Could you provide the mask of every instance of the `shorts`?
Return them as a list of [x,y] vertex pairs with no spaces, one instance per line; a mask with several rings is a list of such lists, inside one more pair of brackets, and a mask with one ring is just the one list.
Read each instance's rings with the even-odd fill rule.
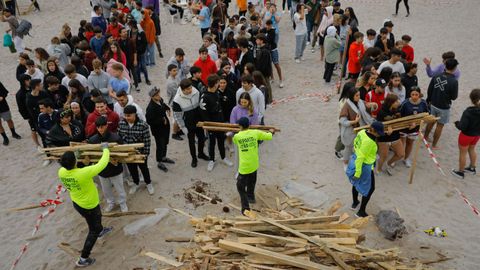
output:
[[460,132],[458,139],[458,144],[461,146],[466,147],[471,146],[475,146],[478,142],[480,140],[480,136],[470,136],[466,135],[462,132]]
[[319,37],[319,43],[322,47],[323,46],[325,38],[326,37],[320,36]]
[[12,118],[10,111],[8,111],[0,113],[0,119],[3,119],[5,121],[10,121]]
[[279,55],[278,48],[277,48],[273,50],[271,50],[271,55],[272,63],[275,64],[279,64]]
[[440,119],[438,119],[438,123],[444,125],[448,123],[449,122],[450,114],[450,109],[440,109],[432,105],[431,106],[431,115],[432,115],[436,117],[440,117]]
[[31,131],[36,132],[37,130],[37,123],[31,119],[28,119],[28,121]]
[[401,137],[406,138],[410,140],[416,141],[414,140],[416,140],[418,136],[418,132],[414,132],[408,133],[400,132]]

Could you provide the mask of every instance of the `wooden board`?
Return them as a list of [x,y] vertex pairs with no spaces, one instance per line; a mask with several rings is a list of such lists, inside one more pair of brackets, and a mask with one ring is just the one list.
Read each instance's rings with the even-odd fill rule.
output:
[[141,255],[147,256],[161,262],[177,267],[179,267],[183,265],[183,263],[177,262],[177,261],[160,255],[152,252],[146,252],[143,254]]

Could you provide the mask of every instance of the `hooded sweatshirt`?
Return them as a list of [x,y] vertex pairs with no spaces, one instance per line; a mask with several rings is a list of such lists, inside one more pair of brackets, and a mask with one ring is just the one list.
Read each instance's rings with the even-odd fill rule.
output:
[[30,77],[25,75],[20,77],[20,82],[21,88],[17,91],[16,95],[16,99],[17,105],[19,112],[23,118],[23,119],[27,120],[31,117],[27,108],[27,104],[26,100],[27,94],[29,91],[25,86],[25,82],[26,80],[30,80]]
[[478,106],[471,106],[466,109],[463,113],[461,117],[460,121],[455,122],[455,126],[460,130],[462,131],[462,133],[468,136],[480,136],[480,107]]
[[217,72],[217,68],[215,62],[211,59],[212,58],[208,55],[205,61],[201,60],[200,56],[194,64],[194,66],[196,66],[200,68],[202,72],[201,79],[204,84],[207,85],[207,78],[208,76]]
[[337,35],[335,26],[331,26],[327,28],[327,35],[325,38],[324,44],[325,50],[325,61],[330,64],[337,63],[341,60],[340,59],[339,49],[341,45],[341,41]]
[[[133,97],[130,95],[128,95],[128,101],[126,106],[131,105],[135,106],[137,111],[137,115],[139,119],[146,122],[146,120],[145,115],[142,109],[139,105],[135,103]],[[117,101],[114,105],[114,112],[117,113],[121,120],[122,119],[124,118],[124,113],[123,111],[124,109]]]
[[333,8],[332,6],[328,6],[325,8],[326,12],[325,14],[324,14],[318,29],[317,34],[320,34],[323,38],[325,35],[327,27],[333,24]]
[[196,88],[192,87],[192,91],[189,95],[185,95],[181,90],[177,92],[173,100],[172,106],[173,114],[175,120],[178,124],[180,128],[186,128],[190,130],[194,130],[196,128],[196,124],[200,121],[200,110],[199,106],[200,98],[200,92]]
[[261,122],[261,120],[264,116],[265,110],[265,97],[261,90],[259,90],[254,84],[253,87],[248,91],[246,91],[243,87],[239,89],[236,93],[236,101],[238,105],[239,99],[240,97],[243,92],[248,92],[251,98],[254,109],[258,110],[259,122]]
[[456,100],[458,96],[458,82],[454,75],[445,72],[445,73],[435,76],[431,79],[428,89],[427,98],[426,102],[430,104],[439,109],[450,109],[451,104],[452,100]]
[[140,24],[144,31],[146,36],[147,42],[150,45],[154,43],[155,43],[155,39],[156,33],[154,21],[151,19],[150,14],[151,16],[151,11],[148,9],[144,9],[143,12],[144,12],[144,16],[143,19]]
[[[93,111],[93,112],[88,115],[87,122],[85,128],[85,132],[87,137],[89,137],[95,134],[96,133],[96,129],[95,122],[98,117],[103,116],[96,110]],[[118,114],[111,110],[107,106],[107,112],[106,114],[108,129],[111,132],[117,132],[119,122],[119,118]]]
[[102,70],[101,69],[101,73],[97,74],[96,72],[92,71],[88,77],[87,81],[88,87],[90,90],[94,89],[98,89],[102,93],[102,97],[107,101],[107,104],[112,104],[113,102],[112,98],[109,96],[108,83],[109,85],[110,76],[109,74]]

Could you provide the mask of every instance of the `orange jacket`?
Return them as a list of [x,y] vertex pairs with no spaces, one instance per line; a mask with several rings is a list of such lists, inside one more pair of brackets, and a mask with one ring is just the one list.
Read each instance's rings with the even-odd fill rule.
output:
[[154,22],[151,18],[150,15],[151,15],[151,11],[148,9],[144,9],[144,19],[142,20],[140,24],[144,31],[146,35],[147,43],[150,45],[154,43],[155,41],[156,30],[155,27]]
[[361,69],[361,65],[360,61],[363,57],[365,51],[363,43],[358,44],[357,42],[353,42],[350,46],[349,50],[348,67],[348,72],[353,74],[360,73]]
[[247,9],[247,0],[237,0],[237,5],[240,11],[246,11]]

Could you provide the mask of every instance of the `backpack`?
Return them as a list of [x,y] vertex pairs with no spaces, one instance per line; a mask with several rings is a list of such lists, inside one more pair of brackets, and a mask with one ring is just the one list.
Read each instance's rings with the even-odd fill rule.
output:
[[19,24],[16,30],[17,35],[22,36],[29,35],[29,31],[32,29],[32,25],[29,21],[25,20],[22,20]]

